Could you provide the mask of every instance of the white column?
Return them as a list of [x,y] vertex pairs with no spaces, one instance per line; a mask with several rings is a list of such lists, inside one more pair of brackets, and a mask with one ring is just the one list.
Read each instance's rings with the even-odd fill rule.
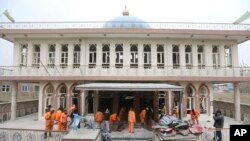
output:
[[167,67],[171,66],[172,67],[173,66],[172,51],[172,44],[171,46],[170,42],[169,42],[165,44],[166,48],[165,46],[164,51],[166,63],[165,65],[169,66]]
[[232,45],[231,49],[232,53],[232,63],[233,67],[238,67],[239,66],[238,53],[238,48],[237,44],[233,44],[235,45]]
[[224,45],[220,45],[219,47],[219,51],[220,55],[219,54],[220,58],[220,66],[224,68],[226,66],[225,63],[225,56]]
[[172,95],[171,91],[167,91],[168,97],[168,113],[167,114],[171,113],[172,115]]
[[115,62],[116,58],[115,49],[116,48],[114,43],[110,43],[110,68],[112,69],[116,68],[113,66],[115,66]]
[[13,54],[14,52],[13,59],[13,66],[19,66],[21,58],[20,53],[21,55],[21,52],[20,43],[14,43]]
[[43,112],[43,92],[44,84],[42,83],[40,83],[39,88],[39,92],[38,105],[39,103],[38,108],[38,119],[41,120],[43,119],[42,110]]
[[185,65],[186,67],[185,60],[185,44],[180,44],[179,48],[180,58],[180,63],[181,75],[184,75],[185,71],[184,70],[186,69]]
[[143,44],[139,43],[138,46],[138,68],[143,67],[144,61],[143,52],[143,48],[144,50]]
[[88,45],[86,45],[86,40],[84,39],[82,39],[81,44],[81,51],[80,55],[81,53],[80,60],[80,65],[82,66],[83,65],[87,65],[88,64],[87,61],[88,60],[87,57],[89,57],[89,54],[87,53],[89,48],[88,49]]
[[58,44],[57,42],[55,49],[55,64],[57,68],[58,66],[58,69],[61,62],[61,44]]
[[157,66],[157,45],[155,44],[151,44],[151,66],[155,66],[153,67]]
[[28,47],[28,51],[27,62],[27,66],[32,66],[33,60],[33,44],[31,43],[29,43],[27,49]]
[[86,112],[85,109],[85,91],[82,91],[80,97],[81,95],[81,112],[83,116]]
[[73,57],[74,51],[74,45],[71,43],[69,43],[68,46],[68,64],[69,68],[73,68],[73,59],[74,55]]
[[198,49],[197,44],[193,44],[192,47],[192,58],[193,62],[192,62],[194,67],[196,67],[193,69],[197,69],[198,63],[198,59],[197,55],[198,57],[197,47]]
[[241,119],[240,103],[240,94],[239,87],[239,83],[234,83],[234,97],[235,111],[235,120],[240,121]]
[[17,82],[13,82],[12,85],[12,91],[11,106],[11,120],[15,120],[16,118],[16,111],[17,99],[18,87],[18,83]]
[[96,62],[97,68],[101,68],[102,62],[102,44],[98,43],[96,49],[97,49],[96,53],[97,53],[96,57],[97,55]]
[[[124,42],[123,45],[123,60],[124,64],[123,62],[124,66],[131,66],[130,65],[130,44],[129,44],[126,42]],[[128,67],[125,69],[130,68]]]
[[212,44],[208,43],[210,44],[206,44],[204,47],[205,59],[205,65],[210,67],[211,69],[213,65],[213,61],[212,58],[213,60],[212,55]]

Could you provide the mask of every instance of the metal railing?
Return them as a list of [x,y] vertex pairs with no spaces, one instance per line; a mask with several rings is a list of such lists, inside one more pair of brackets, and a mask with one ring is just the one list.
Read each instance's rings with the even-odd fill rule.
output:
[[68,131],[60,131],[62,132],[56,131],[51,131],[51,136],[49,136],[46,138],[44,138],[44,136],[45,130],[26,129],[22,129],[6,128],[0,128],[0,141],[61,141],[63,137],[64,136],[65,136]]
[[117,76],[144,76],[148,75],[155,76],[200,76],[207,77],[205,76],[220,77],[250,77],[250,67],[223,67],[215,68],[212,66],[205,66],[201,68],[198,66],[192,66],[192,68],[188,68],[185,66],[178,66],[178,69],[174,66],[164,66],[158,67],[157,65],[153,65],[149,68],[145,68],[145,66],[141,66],[139,65],[135,68],[128,65],[124,65],[120,68],[118,68],[114,65],[108,65],[110,66],[105,68],[101,65],[95,65],[94,68],[88,65],[81,65],[76,68],[74,65],[69,65],[65,68],[61,68],[60,65],[55,65],[53,68],[41,65],[39,68],[31,66],[9,66],[8,69],[4,68],[0,66],[0,76],[66,76],[93,76],[91,75],[98,76],[104,76],[108,75]]
[[108,21],[110,22],[102,21],[96,21],[80,22],[75,21],[77,22],[27,22],[5,23],[0,23],[0,29],[65,29],[65,28],[69,29],[90,28],[125,28],[123,27],[130,28],[142,28],[163,29],[188,29],[207,30],[237,30],[235,31],[242,30],[250,30],[250,24],[242,24],[220,23],[192,23],[170,22],[145,22],[123,21]]

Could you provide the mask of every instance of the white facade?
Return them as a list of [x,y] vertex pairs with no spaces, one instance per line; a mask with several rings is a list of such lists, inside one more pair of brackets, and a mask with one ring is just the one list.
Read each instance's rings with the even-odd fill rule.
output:
[[[14,43],[14,65],[11,72],[1,70],[0,82],[5,81],[12,81],[14,85],[24,82],[34,82],[39,83],[39,118],[42,118],[46,106],[51,105],[56,108],[60,106],[68,109],[73,103],[77,104],[81,114],[95,113],[97,109],[108,104],[109,108],[114,112],[118,112],[121,105],[124,101],[124,96],[135,96],[133,101],[125,101],[137,107],[136,112],[138,115],[140,109],[144,106],[142,101],[153,106],[156,111],[161,107],[161,102],[165,104],[167,113],[171,114],[173,109],[177,106],[178,102],[173,91],[155,92],[145,94],[138,92],[127,92],[126,94],[117,92],[93,91],[78,91],[74,89],[76,85],[94,82],[127,82],[131,83],[136,82],[141,82],[162,83],[179,85],[184,88],[184,93],[182,101],[182,113],[185,117],[192,108],[196,108],[209,115],[212,113],[213,109],[212,105],[213,83],[233,83],[236,89],[235,94],[235,103],[236,115],[235,117],[238,121],[240,116],[238,83],[250,81],[249,74],[245,72],[239,67],[238,58],[238,44],[248,40],[250,34],[249,25],[221,24],[175,23],[146,23],[134,17],[130,17],[127,12],[124,16],[116,18],[121,21],[111,21],[104,23],[39,23],[26,23],[2,24],[3,29],[0,29],[1,37]],[[17,89],[12,92],[12,102],[16,102]],[[11,110],[15,110],[15,105],[14,103]],[[129,20],[138,20],[133,23]]]

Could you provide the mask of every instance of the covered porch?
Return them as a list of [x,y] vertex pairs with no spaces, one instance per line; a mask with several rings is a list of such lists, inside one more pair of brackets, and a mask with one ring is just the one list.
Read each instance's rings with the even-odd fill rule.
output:
[[[90,83],[86,84],[83,84],[76,86],[76,90],[80,90],[84,93],[87,94],[86,98],[92,97],[92,103],[88,103],[89,108],[84,108],[89,110],[93,109],[94,114],[99,110],[104,112],[107,107],[112,113],[118,113],[122,107],[126,107],[127,110],[130,107],[134,107],[137,119],[139,119],[139,114],[141,110],[147,106],[152,107],[154,111],[154,118],[156,121],[158,120],[159,110],[162,106],[161,103],[164,103],[167,112],[171,108],[169,101],[172,100],[168,97],[173,93],[178,97],[178,103],[179,111],[182,111],[181,106],[182,95],[184,87],[173,85],[161,83]],[[178,112],[180,113],[180,119],[182,116],[182,112]]]

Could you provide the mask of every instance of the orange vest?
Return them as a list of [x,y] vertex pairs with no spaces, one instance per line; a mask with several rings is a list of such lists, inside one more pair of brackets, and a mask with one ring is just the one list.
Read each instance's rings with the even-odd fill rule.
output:
[[130,109],[128,116],[128,122],[131,122],[136,123],[135,114],[135,112],[131,110]]
[[112,125],[114,122],[118,121],[118,118],[116,113],[115,113],[111,115],[109,119],[109,123]]
[[102,112],[98,111],[95,116],[95,121],[98,122],[102,122],[104,120],[104,116]]
[[191,114],[191,119],[197,118],[201,115],[200,114],[198,110],[194,110],[194,114],[191,109],[190,116]]
[[140,113],[139,117],[140,115],[140,119],[141,123],[144,123],[145,116],[146,114],[146,110],[144,108]]
[[59,109],[56,114],[55,120],[58,121],[60,120],[62,113],[61,109],[60,111]]

